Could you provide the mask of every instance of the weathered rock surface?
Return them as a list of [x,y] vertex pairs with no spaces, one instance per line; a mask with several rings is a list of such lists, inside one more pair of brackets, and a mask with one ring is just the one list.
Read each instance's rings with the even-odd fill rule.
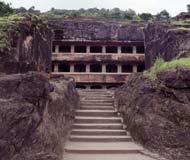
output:
[[46,76],[40,73],[32,72],[25,74],[19,74],[7,75],[0,77],[0,154],[1,160],[60,160],[63,153],[63,146],[66,134],[72,122],[74,114],[74,110],[78,105],[78,95],[75,90],[73,81],[64,79],[61,80],[53,79],[50,84]]
[[[169,61],[175,58],[184,57],[190,56],[190,25],[181,24],[179,24],[184,22],[182,22],[176,21],[178,22],[171,22],[165,23],[157,22],[151,23],[144,29],[145,39],[145,58],[146,68],[150,68],[154,63],[155,59],[158,57],[160,57],[167,61]],[[177,24],[172,24],[172,23],[176,23]]]
[[143,41],[144,39],[143,34],[143,30],[144,24],[140,22],[133,22],[108,20],[88,19],[82,19],[78,18],[76,19],[66,19],[61,21],[59,20],[53,20],[48,22],[48,23],[53,29],[57,30],[55,39],[59,40],[68,39],[71,41],[73,40],[78,41],[82,41],[86,40],[86,41],[90,40],[99,41],[97,40],[106,41],[111,41],[109,40],[116,41]]
[[8,38],[7,38],[10,42],[10,46],[7,46],[7,47],[0,50],[0,72],[11,74],[9,73],[25,73],[28,71],[50,71],[51,69],[51,43],[52,31],[48,28],[47,24],[46,24],[36,17],[31,15],[25,15],[24,19],[23,19],[12,24],[8,27],[7,31],[5,31]]
[[146,77],[140,74],[134,75],[128,80],[126,84],[120,87],[115,93],[116,97],[116,103],[119,109],[123,115],[127,128],[131,133],[132,137],[146,147],[152,150],[156,151],[160,153],[166,157],[172,160],[189,160],[190,158],[190,92],[190,69],[177,68],[177,71],[165,72],[158,74],[158,77],[156,81],[152,81]]

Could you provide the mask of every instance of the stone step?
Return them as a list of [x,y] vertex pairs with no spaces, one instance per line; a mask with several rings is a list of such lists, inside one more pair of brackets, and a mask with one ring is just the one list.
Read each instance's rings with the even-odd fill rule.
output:
[[122,130],[112,130],[108,129],[110,130],[96,129],[73,129],[71,133],[71,135],[105,135],[103,136],[112,135],[127,135],[126,131],[124,129]]
[[70,141],[79,142],[128,142],[132,141],[132,138],[131,137],[126,135],[124,136],[106,136],[98,135],[100,136],[95,136],[89,135],[91,136],[81,135],[71,135],[69,138]]
[[112,106],[81,106],[80,109],[85,110],[114,110],[114,107]]
[[81,102],[81,106],[96,106],[94,105],[99,106],[112,106],[113,108],[113,103],[109,103],[105,102],[107,103],[101,102],[96,102],[92,103],[86,102]]
[[113,97],[109,96],[111,97],[104,97],[100,96],[94,97],[95,96],[91,97],[87,97],[83,96],[85,97],[81,97],[81,100],[112,100],[113,102]]
[[102,129],[106,130],[109,129],[114,130],[123,129],[123,125],[119,123],[109,123],[99,124],[85,123],[74,123],[73,126],[74,129]]
[[88,95],[97,96],[95,95],[100,96],[113,96],[115,94],[105,93],[107,92],[103,93],[100,93],[96,92],[98,93],[94,93],[88,92],[90,93],[85,92],[87,93],[84,92],[83,93],[79,93],[79,95]]
[[91,116],[106,117],[112,117],[117,115],[115,111],[109,110],[76,110],[76,116]]
[[109,154],[115,154],[138,153],[142,150],[142,147],[139,146],[134,143],[130,142],[101,142],[90,142],[92,143],[86,142],[72,142],[70,140],[68,144],[66,144],[65,151],[68,153],[72,153],[89,154]]
[[109,103],[113,104],[113,100],[112,99],[110,100],[108,99],[107,101],[106,99],[102,100],[96,100],[88,99],[90,100],[82,99],[81,98],[81,102],[84,103],[96,103],[94,104],[99,103]]
[[78,90],[79,93],[113,93],[113,91],[105,90],[103,89],[99,90],[101,89],[97,90]]
[[105,117],[107,118],[103,117],[81,117],[77,116],[76,118],[75,116],[75,122],[78,123],[121,123],[121,118],[117,117]]
[[148,156],[143,155],[140,153],[129,153],[131,154],[125,153],[116,153],[118,154],[112,153],[114,154],[110,153],[97,153],[91,154],[93,153],[89,154],[91,153],[84,154],[78,153],[67,153],[65,159],[68,160],[157,160],[159,159],[155,159]]
[[81,97],[79,98],[86,98],[99,99],[105,99],[103,98],[113,99],[113,96],[111,95],[99,95],[101,94],[97,95],[86,94],[86,95],[83,94],[78,95]]

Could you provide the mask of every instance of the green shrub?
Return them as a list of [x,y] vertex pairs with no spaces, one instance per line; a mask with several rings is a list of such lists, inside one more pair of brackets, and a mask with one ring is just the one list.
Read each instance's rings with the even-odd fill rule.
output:
[[163,59],[159,58],[155,61],[155,62],[153,66],[153,67],[150,68],[150,70],[144,72],[144,75],[147,76],[152,79],[155,80],[156,78],[157,73],[164,71],[167,71],[174,70],[178,67],[190,67],[190,58],[185,58],[177,59],[167,62],[166,63]]

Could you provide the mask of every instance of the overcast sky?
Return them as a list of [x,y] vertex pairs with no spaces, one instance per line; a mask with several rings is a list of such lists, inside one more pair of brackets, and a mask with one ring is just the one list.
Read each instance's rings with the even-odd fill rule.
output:
[[112,8],[117,7],[121,9],[125,10],[130,8],[134,10],[138,13],[146,12],[150,12],[153,14],[155,14],[164,9],[168,10],[172,15],[173,16],[183,11],[187,10],[185,5],[190,4],[190,0],[3,0],[6,2],[12,3],[13,8],[14,7],[19,7],[24,6],[22,7],[28,8],[32,6],[35,6],[35,8],[42,11],[46,11],[54,7],[54,8],[65,9],[72,9],[87,8],[91,8],[95,7],[100,8]]

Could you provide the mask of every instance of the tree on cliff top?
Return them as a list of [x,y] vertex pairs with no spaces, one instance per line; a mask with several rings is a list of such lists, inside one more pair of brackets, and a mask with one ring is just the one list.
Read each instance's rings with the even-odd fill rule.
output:
[[168,11],[166,10],[164,10],[162,11],[156,15],[156,19],[159,20],[166,20],[170,18],[170,15]]
[[139,14],[139,16],[142,20],[146,21],[151,20],[153,19],[153,15],[149,13],[141,13],[143,14]]
[[190,4],[188,4],[187,7],[188,12],[190,13]]
[[5,16],[9,15],[13,13],[13,8],[12,10],[11,4],[7,3],[8,4],[4,3],[6,2],[0,1],[0,16]]

